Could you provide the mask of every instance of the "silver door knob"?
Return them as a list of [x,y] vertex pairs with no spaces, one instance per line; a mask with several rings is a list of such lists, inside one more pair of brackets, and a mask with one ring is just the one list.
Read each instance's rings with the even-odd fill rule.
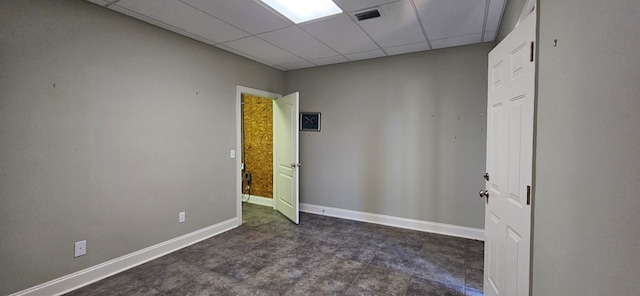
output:
[[484,178],[487,180],[485,181],[489,181],[490,177],[489,178],[489,173],[487,173],[489,172],[485,173]]
[[483,198],[485,197],[488,198],[489,196],[489,191],[487,190],[480,190],[479,192],[479,196]]

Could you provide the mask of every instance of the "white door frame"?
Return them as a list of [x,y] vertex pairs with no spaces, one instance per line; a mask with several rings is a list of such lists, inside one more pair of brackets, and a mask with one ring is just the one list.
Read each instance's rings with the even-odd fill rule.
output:
[[236,192],[235,196],[236,202],[236,216],[238,219],[237,226],[242,224],[242,171],[242,161],[243,157],[242,140],[242,127],[241,123],[242,119],[241,105],[242,101],[242,94],[249,94],[265,98],[278,99],[282,95],[278,94],[265,91],[251,88],[237,85],[236,98],[236,158],[235,166],[236,166],[235,174],[236,180]]

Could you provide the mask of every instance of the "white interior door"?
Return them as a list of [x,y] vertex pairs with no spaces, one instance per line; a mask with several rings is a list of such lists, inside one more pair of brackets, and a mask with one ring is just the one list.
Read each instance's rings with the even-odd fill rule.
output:
[[499,44],[489,53],[487,121],[487,162],[486,189],[480,193],[486,199],[485,218],[485,249],[484,294],[488,296],[503,295],[514,296],[529,295],[530,275],[531,214],[530,195],[532,180],[535,77],[534,46],[536,39],[536,11],[534,10]]
[[277,99],[276,98],[273,110],[274,114],[274,196],[276,209],[295,223],[299,224],[299,189],[298,185],[299,177],[299,123],[298,119],[299,109],[299,93],[297,92]]

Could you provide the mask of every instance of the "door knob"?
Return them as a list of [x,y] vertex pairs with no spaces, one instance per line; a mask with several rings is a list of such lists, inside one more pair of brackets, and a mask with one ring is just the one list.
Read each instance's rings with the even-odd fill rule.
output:
[[479,196],[484,198],[485,196],[488,200],[489,196],[489,191],[487,190],[480,190],[479,192]]
[[484,178],[487,180],[485,181],[489,181],[489,173],[487,173],[489,172],[485,173]]

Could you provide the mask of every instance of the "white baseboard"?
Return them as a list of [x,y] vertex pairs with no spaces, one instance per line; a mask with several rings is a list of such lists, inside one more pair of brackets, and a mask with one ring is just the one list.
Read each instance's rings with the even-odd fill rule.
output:
[[36,286],[26,289],[10,295],[11,296],[26,295],[30,296],[43,295],[60,295],[87,285],[144,263],[162,256],[237,227],[239,224],[237,217],[225,221],[178,237],[146,248],[108,261]]
[[273,198],[268,198],[259,196],[251,195],[242,195],[243,197],[243,202],[246,198],[245,196],[249,197],[247,202],[253,204],[254,204],[273,207],[274,206],[273,202]]
[[480,229],[460,226],[405,218],[364,212],[343,209],[316,205],[303,203],[300,203],[300,211],[316,214],[352,220],[378,224],[414,230],[440,234],[484,241],[484,230]]

